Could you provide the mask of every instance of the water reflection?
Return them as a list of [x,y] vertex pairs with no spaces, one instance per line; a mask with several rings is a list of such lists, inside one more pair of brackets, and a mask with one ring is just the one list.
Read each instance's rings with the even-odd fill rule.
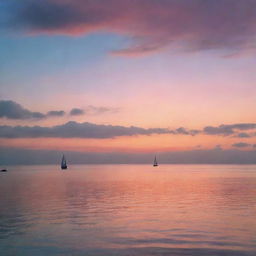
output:
[[0,197],[0,247],[4,255],[180,255],[255,255],[256,251],[255,240],[256,223],[254,219],[256,212],[256,177],[255,166],[191,166],[171,165],[161,166],[156,170],[149,166],[139,165],[126,165],[100,166],[75,166],[66,172],[61,172],[54,166],[37,166],[13,168],[8,174],[0,177],[1,192]]

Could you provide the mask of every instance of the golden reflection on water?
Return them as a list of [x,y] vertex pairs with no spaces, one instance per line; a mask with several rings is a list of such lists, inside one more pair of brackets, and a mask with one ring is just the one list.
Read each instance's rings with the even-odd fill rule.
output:
[[145,165],[90,165],[86,166],[72,166],[68,171],[61,171],[55,166],[46,166],[14,167],[5,175],[1,175],[0,180],[1,191],[0,198],[1,215],[0,222],[0,247],[6,255],[18,251],[20,255],[33,255],[35,248],[46,255],[180,255],[254,255],[256,251],[256,223],[255,219],[256,211],[256,166],[172,165],[162,165],[157,168]]

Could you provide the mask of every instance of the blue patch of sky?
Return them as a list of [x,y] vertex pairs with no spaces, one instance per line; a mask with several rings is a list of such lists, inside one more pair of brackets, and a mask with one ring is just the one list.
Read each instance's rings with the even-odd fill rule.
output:
[[[250,84],[251,79],[255,77],[255,73],[251,74],[251,68],[255,66],[255,60],[251,58],[226,59],[221,57],[218,53],[208,52],[173,54],[169,52],[164,52],[143,57],[130,58],[124,57],[112,56],[108,55],[111,50],[119,49],[126,46],[131,42],[129,38],[113,34],[103,33],[98,33],[80,37],[60,36],[5,36],[0,39],[0,84],[2,97],[7,96],[12,99],[12,95],[27,91],[33,96],[37,95],[40,91],[44,90],[46,94],[56,92],[60,89],[70,92],[76,91],[77,93],[81,93],[93,91],[104,94],[109,93],[109,89],[112,89],[114,95],[122,93],[126,95],[134,89],[139,90],[138,86],[146,82],[159,86],[159,81],[165,83],[167,87],[175,89],[178,86],[185,85],[184,90],[189,88],[188,79],[194,80],[193,88],[197,83],[202,91],[207,83],[209,83],[209,79],[214,80],[221,85],[224,78],[233,78],[234,82],[243,79],[245,82],[245,72]],[[50,84],[45,84],[44,77],[51,77],[51,81],[54,81],[55,88]],[[130,88],[123,88],[124,81]],[[215,91],[216,84],[212,83]],[[15,92],[9,89],[14,88]]]
[[5,36],[0,39],[0,86],[11,85],[16,85],[22,82],[32,81],[41,76],[45,75],[50,76],[62,72],[71,72],[83,66],[85,68],[94,65],[105,57],[108,52],[119,47],[122,44],[123,38],[112,34],[93,34],[81,37],[59,36],[25,36],[21,37],[13,36]]

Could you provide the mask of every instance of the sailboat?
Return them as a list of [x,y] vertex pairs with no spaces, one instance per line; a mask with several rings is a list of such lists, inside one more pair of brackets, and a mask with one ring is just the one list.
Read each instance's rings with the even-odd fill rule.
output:
[[67,169],[67,163],[64,155],[63,154],[61,164],[61,168],[62,170]]
[[153,166],[155,167],[159,166],[158,165],[156,157],[156,155],[154,161]]

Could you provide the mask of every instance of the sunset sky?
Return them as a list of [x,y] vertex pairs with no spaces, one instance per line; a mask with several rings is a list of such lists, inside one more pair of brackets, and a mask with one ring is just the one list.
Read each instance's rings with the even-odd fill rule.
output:
[[[0,6],[0,142],[3,162],[9,164],[12,157],[18,157],[20,151],[38,152],[38,156],[44,152],[79,152],[85,154],[122,154],[126,156],[140,154],[171,154],[183,152],[185,157],[188,152],[197,156],[202,153],[213,154],[220,151],[224,154],[241,157],[241,163],[256,161],[256,0],[250,0],[100,0],[1,0]],[[222,162],[218,153],[213,162]],[[30,163],[29,159],[23,162]]]

